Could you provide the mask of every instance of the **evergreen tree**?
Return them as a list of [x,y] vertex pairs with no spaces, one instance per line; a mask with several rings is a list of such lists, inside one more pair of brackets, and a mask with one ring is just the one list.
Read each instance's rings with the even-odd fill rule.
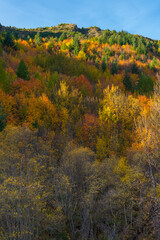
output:
[[80,49],[80,42],[77,36],[75,36],[73,40],[74,54],[77,55],[79,53]]
[[114,35],[111,35],[110,39],[109,37],[109,44],[112,45],[115,43]]
[[155,66],[158,64],[157,58],[154,56],[151,63],[150,68],[154,70],[155,72],[156,70]]
[[59,37],[60,41],[62,41],[66,39],[67,39],[67,34],[64,32],[63,32],[60,37],[60,39]]
[[10,89],[11,75],[8,74],[5,70],[4,64],[1,60],[0,62],[0,87],[4,92],[8,93]]
[[1,131],[5,128],[6,124],[6,115],[3,110],[1,106],[0,107],[0,131]]
[[30,79],[29,75],[28,68],[25,63],[23,59],[22,58],[18,66],[17,72],[16,72],[18,77],[19,77],[25,80],[29,80]]
[[115,62],[112,62],[111,67],[111,74],[117,74],[117,62],[113,61]]
[[74,45],[70,43],[68,48],[70,53],[71,52],[72,52],[74,48],[73,46]]
[[147,53],[147,49],[142,40],[139,40],[138,47],[137,46],[137,51],[139,54],[143,54],[146,55]]
[[4,55],[3,54],[3,50],[1,46],[1,43],[0,46],[0,56]]
[[41,41],[40,33],[38,31],[34,38],[35,45],[40,45]]
[[132,86],[130,78],[126,70],[125,74],[125,78],[124,76],[123,84],[125,85],[126,90],[131,91],[132,90]]
[[140,77],[140,79],[138,83],[138,92],[141,94],[146,94],[148,96],[152,93],[154,88],[154,84],[153,80],[150,76],[146,76],[146,75],[142,73]]
[[11,47],[15,47],[14,37],[13,33],[9,32],[7,32],[4,39],[3,44],[3,46]]
[[117,42],[120,46],[123,45],[123,40],[121,35],[120,34],[117,38]]
[[107,66],[106,63],[105,59],[103,57],[102,61],[101,66],[103,73],[105,71]]
[[134,62],[136,61],[134,61],[131,67],[131,72],[134,74],[139,74],[139,70],[136,63]]
[[82,47],[83,52],[87,53],[87,44],[85,42]]

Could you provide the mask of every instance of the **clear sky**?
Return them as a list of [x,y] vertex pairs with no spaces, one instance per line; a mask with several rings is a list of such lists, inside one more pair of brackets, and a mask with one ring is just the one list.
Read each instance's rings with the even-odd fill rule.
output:
[[51,26],[55,26],[61,23],[74,23],[81,27],[97,26],[103,29],[107,29],[119,31],[124,30],[134,34],[138,34],[155,39],[160,39],[160,0],[77,0],[24,0],[0,0],[0,24],[7,26],[12,26],[24,28],[30,28]]

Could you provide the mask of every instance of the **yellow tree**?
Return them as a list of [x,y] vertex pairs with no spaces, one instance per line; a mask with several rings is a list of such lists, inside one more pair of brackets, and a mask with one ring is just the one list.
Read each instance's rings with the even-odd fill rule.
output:
[[160,204],[159,199],[160,193],[159,188],[160,182],[159,173],[160,163],[159,165],[160,150],[159,152],[160,146],[160,94],[159,80],[156,86],[153,97],[148,102],[148,106],[147,106],[141,110],[141,114],[137,120],[137,127],[136,131],[137,135],[136,140],[136,144],[133,145],[136,150],[134,156],[134,160],[139,163],[142,169],[148,177],[148,181],[147,186],[149,190],[145,197],[149,199],[148,201],[151,203],[152,214],[150,213],[150,220],[149,222],[150,226],[153,230],[153,235],[157,240],[160,236],[160,232],[159,225],[160,221],[159,214],[159,208]]
[[130,95],[128,96],[123,93],[119,88],[112,85],[110,89],[109,85],[104,91],[104,97],[101,102],[101,106],[99,111],[99,115],[102,122],[106,123],[107,127],[110,137],[110,141],[113,146],[114,144],[114,151],[118,151],[119,148],[122,151],[131,144],[132,140],[132,136],[134,124],[134,119],[138,115],[139,109],[139,103],[138,99],[134,98]]

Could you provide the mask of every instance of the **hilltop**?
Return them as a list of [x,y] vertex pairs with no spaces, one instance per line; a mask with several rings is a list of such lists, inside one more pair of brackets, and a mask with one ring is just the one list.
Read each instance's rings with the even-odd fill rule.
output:
[[85,38],[85,36],[87,37],[91,36],[91,37],[95,36],[99,36],[103,31],[99,28],[95,26],[93,27],[83,28],[77,28],[79,27],[75,24],[69,24],[63,23],[56,26],[48,27],[40,27],[32,29],[30,27],[30,29],[11,27],[6,27],[1,25],[0,28],[3,31],[13,31],[19,37],[23,36],[22,35],[26,36],[29,34],[33,35],[37,33],[38,32],[36,31],[41,32],[42,36],[46,36],[47,34],[53,36],[57,36],[57,37],[61,35],[61,33],[65,32],[72,35],[77,33],[81,33]]

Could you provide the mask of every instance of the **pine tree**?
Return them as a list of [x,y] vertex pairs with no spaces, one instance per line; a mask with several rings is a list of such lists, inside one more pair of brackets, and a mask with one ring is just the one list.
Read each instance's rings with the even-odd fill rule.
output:
[[0,105],[0,131],[1,131],[5,128],[6,124],[6,114],[4,112],[2,107]]
[[25,63],[23,59],[22,58],[18,66],[17,72],[17,76],[25,80],[29,80],[30,79],[29,75],[28,68]]
[[153,93],[154,83],[153,79],[149,76],[146,75],[142,73],[139,80],[137,88],[138,88],[139,95],[140,94],[147,94],[145,95],[150,96],[151,93]]
[[41,41],[40,33],[38,31],[34,38],[35,45],[40,45]]
[[132,86],[130,78],[126,70],[124,78],[123,83],[125,86],[126,90],[131,91],[132,90]]
[[77,36],[75,36],[73,40],[74,54],[77,55],[79,53],[80,49],[80,42]]
[[15,47],[14,36],[12,32],[7,32],[3,41],[3,46],[12,47],[10,48],[14,47],[13,48]]
[[67,34],[64,32],[63,32],[60,37],[60,39],[59,37],[60,41],[62,41],[66,39],[67,39]]
[[117,72],[117,62],[113,61],[115,62],[112,62],[111,67],[111,74],[117,74],[118,70]]
[[106,63],[105,59],[103,57],[102,61],[101,66],[103,73],[105,71],[107,66]]

